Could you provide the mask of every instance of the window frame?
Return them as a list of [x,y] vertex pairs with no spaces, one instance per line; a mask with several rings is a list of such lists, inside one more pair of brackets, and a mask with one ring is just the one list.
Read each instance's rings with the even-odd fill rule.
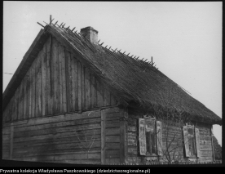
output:
[[[183,133],[184,145],[185,157],[188,158],[199,158],[200,156],[200,144],[199,140],[200,142],[199,128],[198,128],[194,125],[187,124],[183,126]],[[189,129],[192,129],[192,133],[191,135]],[[185,144],[186,143],[188,144]]]
[[[158,139],[161,138],[162,140],[162,136],[158,135],[157,130],[158,130],[157,127],[158,126],[157,123],[160,122],[160,127],[161,125],[162,127],[161,121],[157,120],[153,117],[151,117],[147,116],[149,117],[139,118],[138,121],[138,129],[140,132],[140,118],[143,124],[144,121],[144,124],[145,131],[144,134],[142,131],[141,135],[141,136],[145,135],[145,137],[142,137],[141,141],[140,138],[140,134],[138,135],[139,139],[138,144],[139,152],[138,154],[142,156],[151,157],[157,157],[162,156],[162,148],[159,148],[158,146],[159,141],[161,142],[163,141]],[[146,123],[150,122],[152,124],[153,121],[153,129],[150,125],[149,129]],[[145,147],[145,154],[144,154],[140,152],[144,152],[142,151],[144,150],[139,148],[143,148]],[[152,144],[152,136],[154,140],[154,144]],[[141,128],[143,132],[143,125],[141,126]],[[162,129],[161,131],[160,133],[162,133]],[[161,127],[159,128],[163,129]],[[153,150],[154,147],[154,152]],[[141,142],[141,146],[140,144]],[[144,144],[145,142],[145,145]]]

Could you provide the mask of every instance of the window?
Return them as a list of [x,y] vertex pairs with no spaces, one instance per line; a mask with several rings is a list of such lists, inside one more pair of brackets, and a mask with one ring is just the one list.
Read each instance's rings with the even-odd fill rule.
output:
[[160,121],[156,121],[154,118],[149,118],[139,118],[139,149],[140,155],[151,156],[159,155],[160,157],[162,154],[162,134],[161,123]]
[[193,125],[186,125],[188,126],[183,126],[184,141],[185,151],[186,157],[197,157],[195,156],[199,157],[200,153],[199,155],[199,129],[194,127]]

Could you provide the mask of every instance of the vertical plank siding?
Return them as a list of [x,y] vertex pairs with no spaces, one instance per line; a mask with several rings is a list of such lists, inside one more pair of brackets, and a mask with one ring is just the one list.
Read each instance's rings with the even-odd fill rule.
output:
[[8,104],[8,109],[5,109],[4,114],[4,119],[6,122],[19,120],[23,120],[38,117],[49,115],[56,115],[64,113],[79,111],[85,111],[106,106],[111,106],[116,105],[117,102],[111,93],[97,77],[75,57],[70,53],[54,38],[50,36],[48,40],[43,45],[42,49],[34,60],[15,93],[12,102]]
[[[110,92],[98,78],[63,46],[54,38],[50,36],[28,70],[3,113],[3,122],[5,126],[12,121],[15,126],[11,135],[7,133],[8,128],[4,128],[3,139],[3,159],[10,159],[10,154],[13,159],[32,161],[48,161],[91,164],[101,164],[101,116],[99,108],[112,105],[116,106],[116,100]],[[105,162],[120,162],[122,158],[120,149],[122,148],[120,133],[124,129],[120,129],[121,124],[118,119],[119,111],[110,111],[105,115],[106,121],[105,136],[106,140],[105,147],[106,147]],[[109,121],[115,116],[117,120]]]

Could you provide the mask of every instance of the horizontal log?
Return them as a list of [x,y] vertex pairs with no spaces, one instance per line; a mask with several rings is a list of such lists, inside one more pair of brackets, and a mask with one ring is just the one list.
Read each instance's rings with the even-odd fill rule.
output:
[[120,156],[120,150],[106,150],[105,153],[105,158],[119,158]]
[[2,136],[5,137],[10,136],[10,132],[5,132],[7,131],[3,132],[2,131]]
[[106,137],[108,135],[119,135],[120,133],[120,129],[118,128],[111,128],[109,129],[105,129],[105,133]]
[[15,127],[22,127],[32,125],[36,125],[48,123],[60,122],[63,121],[76,120],[88,118],[96,118],[100,117],[100,111],[86,111],[88,112],[78,113],[74,113],[62,115],[46,117],[31,118],[22,124],[16,122],[14,123]]
[[113,149],[111,150],[116,149],[120,149],[120,143],[105,143],[105,148],[106,150]]
[[15,127],[14,130],[16,132],[22,132],[27,131],[38,130],[50,128],[55,128],[67,126],[72,126],[88,124],[96,123],[100,123],[100,116],[99,118],[95,118],[81,119],[73,121],[73,120],[57,122],[53,123],[48,123],[36,125],[32,125],[23,127]]
[[135,132],[128,132],[127,135],[128,139],[136,139],[137,137],[137,133]]
[[92,130],[84,130],[69,132],[65,132],[54,134],[49,134],[37,136],[21,138],[14,138],[14,143],[24,142],[29,143],[32,141],[32,142],[36,142],[45,141],[49,139],[56,139],[66,137],[70,137],[72,138],[77,136],[78,135],[87,135],[85,136],[96,134],[96,135],[101,133],[101,130],[99,129],[96,129]]
[[105,160],[106,164],[120,164],[120,158],[109,158],[111,159],[107,158]]
[[2,124],[2,130],[9,129],[11,125],[11,123],[10,122]]
[[128,158],[127,159],[129,163],[141,163],[141,158],[139,157],[128,156]]
[[34,152],[36,151],[28,153],[26,152],[28,151],[23,150],[25,151],[15,151],[13,154],[13,155],[15,158],[26,157],[44,156],[54,156],[71,153],[71,154],[76,153],[82,154],[93,153],[100,153],[101,151],[99,147],[97,148],[83,148],[71,149],[73,150],[69,149],[60,150],[50,149],[51,150],[44,152],[46,153]]
[[3,143],[2,146],[4,148],[9,148],[10,147],[10,143]]
[[182,135],[182,131],[180,130],[176,130],[172,129],[174,130],[170,129],[172,130],[163,130],[162,133],[166,135],[167,134],[178,134],[180,137]]
[[177,141],[182,142],[183,141],[183,137],[171,135],[165,136],[164,134],[162,137],[162,141],[165,142],[167,141],[168,142],[172,141],[177,142]]
[[105,120],[108,121],[112,120],[117,121],[115,120],[120,120],[121,116],[122,118],[122,113],[113,113],[111,114],[106,114]]
[[137,155],[137,146],[136,148],[132,147],[128,147],[128,154],[131,155]]
[[211,146],[212,145],[211,141],[201,140],[200,141],[200,146],[205,145]]
[[211,133],[208,131],[202,131],[200,132],[199,130],[199,134],[203,136],[211,136]]
[[120,136],[111,136],[107,135],[109,136],[105,136],[105,142],[120,142]]
[[85,141],[77,143],[65,144],[67,143],[55,144],[50,144],[42,146],[34,146],[23,148],[16,148],[15,147],[14,152],[21,153],[37,153],[35,152],[41,153],[45,153],[49,151],[60,150],[71,150],[80,148],[81,149],[87,149],[96,148],[101,146],[101,142],[99,140],[93,141],[95,140],[86,142]]
[[105,127],[108,128],[119,128],[120,126],[120,121],[116,120],[117,121],[105,121]]
[[163,126],[162,129],[164,131],[171,131],[182,132],[182,127],[170,126]]
[[212,147],[208,147],[206,148],[200,148],[200,151],[212,151]]
[[24,142],[14,143],[14,149],[18,149],[30,147],[43,146],[47,146],[52,145],[52,146],[60,144],[70,144],[74,143],[90,141],[99,140],[101,139],[101,135],[99,134],[96,135],[94,134],[91,135],[81,136],[78,135],[73,137],[68,137],[56,139],[45,139],[47,140],[32,142],[34,141],[28,142],[30,143]]
[[101,154],[99,153],[89,153],[85,154],[79,153],[70,153],[66,154],[57,156],[54,156],[55,161],[62,160],[77,159],[99,159],[101,158]]
[[201,157],[199,158],[200,162],[204,162],[211,161],[214,159],[211,157]]
[[3,154],[2,157],[3,160],[9,160],[10,158],[8,154]]
[[137,124],[137,119],[133,119],[129,118],[128,121],[128,126],[135,126],[136,128]]
[[203,157],[208,157],[212,156],[212,151],[206,150],[201,150],[200,152],[200,156]]
[[79,153],[67,153],[58,155],[50,156],[35,156],[31,157],[33,156],[25,157],[16,157],[13,159],[17,159],[24,161],[54,161],[71,160],[77,160],[84,159],[82,160],[89,159],[94,159],[99,160],[101,155],[100,153],[85,153],[87,154]]
[[128,143],[128,145],[135,146],[137,146],[137,139],[136,138],[134,139],[129,138],[127,141]]
[[55,134],[65,132],[72,132],[82,130],[95,129],[99,129],[101,128],[101,124],[100,123],[97,123],[93,124],[86,124],[82,125],[72,126],[59,127],[46,129],[30,131],[16,132],[15,131],[14,136],[15,138],[24,137],[30,137],[43,135],[50,134]]
[[111,114],[112,114],[116,113],[121,112],[119,108],[117,107],[113,107],[115,108],[108,108],[103,110],[101,110],[105,112],[105,114],[108,114],[106,115]]
[[202,140],[206,141],[210,141],[211,143],[211,136],[200,136],[200,142]]
[[2,146],[2,149],[0,150],[5,151],[9,151],[10,147],[8,143],[7,147],[6,145]]
[[137,130],[136,126],[128,126],[128,132],[137,132]]
[[91,160],[93,159],[87,159],[85,160],[63,160],[53,161],[54,162],[61,163],[64,164],[62,163],[75,164],[101,164],[101,161],[96,159]]
[[204,145],[200,145],[200,149],[212,149],[212,145],[211,144],[208,144]]
[[9,136],[2,136],[2,142],[6,143],[10,141],[10,140]]

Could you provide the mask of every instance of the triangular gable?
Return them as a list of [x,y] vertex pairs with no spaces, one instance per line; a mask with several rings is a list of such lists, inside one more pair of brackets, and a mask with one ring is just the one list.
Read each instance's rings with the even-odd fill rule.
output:
[[[154,67],[141,60],[135,59],[129,56],[119,52],[114,52],[109,49],[104,48],[100,46],[96,46],[85,40],[77,34],[68,29],[62,28],[52,25],[47,25],[45,28],[45,34],[49,35],[50,34],[54,36],[61,44],[65,46],[68,51],[80,61],[83,65],[87,67],[116,95],[118,99],[127,105],[127,102],[134,101],[136,102],[138,106],[144,106],[144,108],[151,108],[148,106],[162,106],[162,108],[166,108],[165,103],[169,103],[167,101],[163,102],[159,99],[160,94],[167,95],[169,91],[168,86],[170,86],[175,90],[174,97],[176,100],[170,104],[176,105],[171,108],[181,109],[195,120],[197,121],[219,124],[221,124],[221,120],[218,116],[188,94],[175,83]],[[5,107],[13,92],[7,89],[6,91],[6,95],[3,96],[4,100],[3,108]],[[8,89],[12,89],[12,83]],[[183,107],[180,107],[181,103]]]
[[[21,71],[24,72],[24,77],[17,81],[18,87],[14,89],[15,91],[11,98],[5,108],[4,117],[7,121],[12,121],[31,118],[34,117],[50,115],[55,115],[72,112],[80,112],[108,106],[114,106],[118,104],[116,97],[112,94],[110,90],[98,76],[86,66],[84,66],[82,62],[53,36],[47,34],[45,41],[41,44],[36,41],[36,45],[30,48],[37,49],[36,46],[42,47],[36,55],[36,58],[32,57],[25,57],[27,60],[22,62],[14,76],[14,79],[18,73],[22,77]],[[43,32],[40,33],[37,38],[43,37]],[[9,98],[9,93],[3,96]],[[31,55],[32,50],[30,50],[28,55]],[[29,67],[26,61],[30,61]]]

